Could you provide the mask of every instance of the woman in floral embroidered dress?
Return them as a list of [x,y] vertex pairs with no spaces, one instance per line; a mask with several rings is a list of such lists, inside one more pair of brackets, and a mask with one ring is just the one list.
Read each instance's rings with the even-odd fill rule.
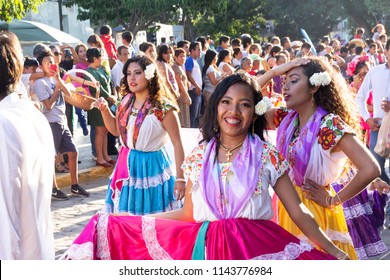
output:
[[187,180],[185,199],[183,208],[150,216],[124,216],[101,214],[94,217],[69,249],[63,254],[62,259],[94,258],[99,259],[284,259],[335,259],[332,256],[317,250],[305,242],[301,241],[270,220],[273,216],[269,187],[273,187],[293,219],[314,243],[330,254],[344,260],[348,256],[333,244],[319,228],[309,211],[303,206],[296,193],[286,171],[287,163],[273,146],[265,142],[263,134],[266,124],[264,114],[268,108],[267,104],[262,98],[261,91],[256,82],[246,74],[235,74],[226,78],[218,85],[209,101],[204,122],[202,126],[203,141],[196,147],[185,161],[183,167]]
[[[312,57],[308,59],[298,59],[267,72],[257,80],[261,86],[274,76],[286,73],[286,81],[283,87],[283,93],[287,108],[273,109],[267,112],[268,124],[270,128],[278,128],[277,141],[277,147],[289,163],[289,175],[301,200],[312,213],[322,229],[339,248],[348,253],[351,259],[357,258],[340,204],[359,193],[379,175],[379,170],[375,160],[367,149],[358,139],[355,134],[358,129],[358,114],[353,111],[355,102],[351,99],[346,82],[332,69],[328,63],[318,58]],[[278,207],[278,223],[303,241],[308,239],[289,217],[284,206],[279,202]],[[344,170],[348,169],[348,164],[353,164],[357,170],[356,174],[337,195],[330,185],[340,178]],[[327,194],[315,192],[318,188]]]
[[173,144],[176,164],[176,177],[184,178],[180,166],[184,159],[184,152],[179,131],[179,123],[176,111],[176,102],[162,84],[159,77],[156,65],[147,56],[138,56],[128,60],[123,67],[124,78],[121,90],[123,97],[115,118],[111,113],[105,100],[99,99],[96,105],[101,111],[107,129],[114,135],[119,136],[122,145],[115,168],[110,181],[106,197],[106,208],[109,213],[127,212],[138,215],[151,214],[171,210],[180,206],[180,200],[184,197],[185,185],[183,181],[176,181],[171,169],[171,160],[165,148],[169,136]]

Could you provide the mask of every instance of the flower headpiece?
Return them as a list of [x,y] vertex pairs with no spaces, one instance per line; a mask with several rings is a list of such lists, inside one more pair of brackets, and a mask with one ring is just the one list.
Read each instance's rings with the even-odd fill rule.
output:
[[156,71],[156,66],[153,64],[149,64],[148,66],[147,64],[145,71],[144,70],[145,76],[145,77],[147,80],[151,80],[154,76]]
[[324,71],[325,72],[315,73],[311,76],[309,80],[311,85],[316,86],[325,86],[330,84],[331,82],[331,78],[328,72]]
[[263,97],[263,99],[256,104],[255,109],[255,113],[260,116],[266,113],[272,106],[271,100],[267,97]]
[[358,63],[366,62],[369,61],[369,57],[367,56],[362,56],[358,58],[353,60],[349,63],[348,64],[346,72],[349,76],[353,77]]

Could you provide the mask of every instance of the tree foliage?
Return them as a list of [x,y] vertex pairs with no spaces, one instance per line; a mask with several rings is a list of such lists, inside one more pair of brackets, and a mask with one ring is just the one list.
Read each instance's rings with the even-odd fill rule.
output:
[[6,21],[8,22],[12,20],[13,19],[19,19],[23,18],[26,14],[28,12],[31,10],[35,12],[37,12],[37,10],[38,6],[44,2],[46,0],[15,0],[11,1],[7,0],[0,0],[0,20]]
[[215,38],[224,33],[232,37],[238,36],[243,33],[250,33],[257,41],[265,35],[265,19],[273,20],[275,27],[274,33],[280,36],[289,36],[293,38],[301,38],[300,28],[304,28],[313,39],[317,39],[331,32],[340,21],[346,18],[350,18],[351,28],[362,27],[368,30],[385,15],[390,13],[390,5],[387,0],[254,0],[123,0],[109,1],[105,0],[63,0],[66,6],[77,4],[79,8],[79,19],[83,20],[90,19],[93,24],[98,26],[104,24],[121,25],[135,33],[140,30],[146,30],[156,22],[168,24],[180,24],[184,26],[186,40],[193,40],[196,36],[209,34]]

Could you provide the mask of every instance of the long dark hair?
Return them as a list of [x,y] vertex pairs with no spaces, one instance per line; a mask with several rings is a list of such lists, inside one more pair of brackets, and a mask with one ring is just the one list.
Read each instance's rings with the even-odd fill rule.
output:
[[230,54],[231,54],[230,50],[226,49],[222,50],[221,50],[218,55],[217,66],[219,66],[219,65],[224,59],[224,58]]
[[[235,84],[241,84],[247,86],[251,91],[253,96],[254,106],[263,98],[261,93],[261,89],[256,81],[248,75],[243,73],[238,73],[229,76],[222,80],[217,86],[214,92],[211,96],[207,105],[205,112],[204,120],[201,124],[201,128],[200,128],[203,138],[200,142],[206,141],[206,142],[210,141],[214,137],[218,137],[219,133],[218,114],[218,106],[221,100],[231,86]],[[257,117],[254,123],[254,133],[258,135],[264,141],[264,132],[267,126],[265,115]],[[252,125],[248,129],[248,133],[252,133]]]
[[304,75],[308,77],[308,87],[314,87],[309,80],[312,75],[316,73],[327,72],[331,77],[331,83],[328,85],[319,87],[317,92],[313,94],[313,99],[316,106],[322,106],[327,112],[336,114],[346,123],[356,131],[357,133],[359,125],[358,113],[356,103],[350,93],[347,83],[342,76],[335,72],[328,62],[316,57],[311,57],[309,63],[301,66],[303,70]]
[[146,56],[142,56],[138,55],[127,60],[123,67],[122,72],[124,76],[121,81],[120,95],[124,96],[131,92],[127,80],[127,70],[130,64],[135,62],[145,71],[147,66],[151,64],[155,65],[156,69],[154,77],[149,80],[149,96],[150,94],[152,104],[157,107],[162,108],[162,104],[164,103],[164,99],[168,99],[170,102],[170,104],[177,105],[177,102],[168,89],[164,85],[164,83],[160,77],[157,65],[151,60]]
[[23,70],[23,63],[20,44],[18,38],[13,33],[5,32],[0,32],[0,100],[1,100],[16,89],[20,81]]
[[204,66],[202,70],[202,78],[205,75],[207,70],[211,64],[213,60],[217,55],[217,52],[213,50],[210,49],[206,51],[204,58]]

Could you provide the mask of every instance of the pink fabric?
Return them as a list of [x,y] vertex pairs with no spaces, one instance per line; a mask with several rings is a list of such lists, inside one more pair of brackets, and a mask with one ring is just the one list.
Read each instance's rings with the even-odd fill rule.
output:
[[[90,222],[73,244],[64,254],[62,258],[71,259],[81,255],[77,250],[83,242],[93,242],[94,246],[87,247],[92,251],[85,254],[97,259],[149,260],[153,259],[166,260],[187,260],[191,259],[198,232],[203,223],[176,221],[137,216],[124,216],[101,214],[94,216]],[[335,258],[312,247],[289,233],[281,227],[271,221],[240,219],[227,219],[219,221],[210,222],[206,235],[206,259],[215,260],[273,259],[277,260],[296,259],[326,260]]]
[[[117,188],[120,192],[122,190],[123,182],[124,180],[128,180],[130,176],[129,172],[128,163],[128,156],[130,152],[130,149],[124,146],[122,146],[119,152],[119,153],[116,165],[114,171],[112,175],[111,182],[115,183],[110,185],[112,189],[112,195],[114,196],[115,195],[115,191]],[[115,198],[113,197],[112,197],[113,200]]]

